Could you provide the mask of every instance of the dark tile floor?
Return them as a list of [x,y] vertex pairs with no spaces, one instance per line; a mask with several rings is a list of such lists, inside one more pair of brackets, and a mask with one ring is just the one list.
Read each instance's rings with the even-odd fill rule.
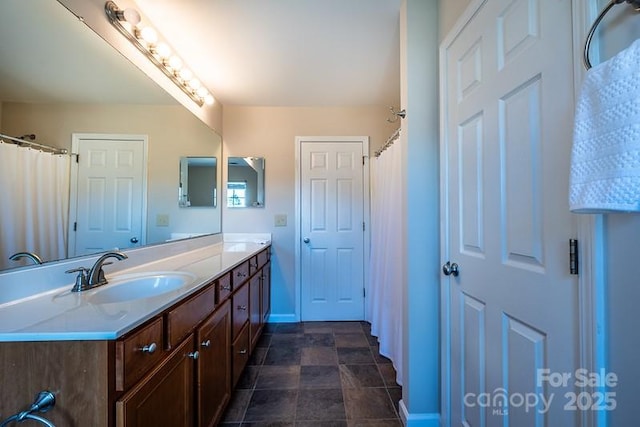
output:
[[398,403],[401,398],[401,389],[395,381],[395,371],[390,361],[379,354],[376,339],[370,335],[370,325],[366,322],[305,322],[297,323],[268,324],[237,386],[223,420],[223,426],[284,427],[300,426],[311,427],[402,426],[398,414]]

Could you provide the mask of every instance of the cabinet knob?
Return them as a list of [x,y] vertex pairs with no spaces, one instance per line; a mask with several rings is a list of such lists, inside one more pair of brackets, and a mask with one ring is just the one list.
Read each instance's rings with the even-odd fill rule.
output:
[[238,350],[238,354],[245,354],[247,353],[247,349],[243,349],[239,351]]
[[238,310],[245,311],[247,310],[247,306],[245,305],[238,305],[237,308]]
[[211,343],[211,341],[210,340],[206,340],[201,343],[201,346],[206,348],[210,347]]
[[220,288],[225,291],[229,291],[231,290],[231,286],[227,284],[228,285],[224,285]]
[[241,277],[243,278],[247,276],[247,274],[242,272],[237,272],[237,277]]
[[197,351],[193,352],[191,352],[187,354],[188,357],[194,360],[197,360],[199,357],[199,352]]
[[157,348],[157,346],[155,342],[147,345],[145,345],[141,348],[140,349],[141,352],[151,354],[155,352]]

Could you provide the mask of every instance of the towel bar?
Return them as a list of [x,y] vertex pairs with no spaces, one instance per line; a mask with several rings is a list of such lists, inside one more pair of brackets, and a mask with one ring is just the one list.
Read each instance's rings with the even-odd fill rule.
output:
[[593,67],[589,58],[589,51],[593,36],[597,27],[604,17],[609,11],[611,8],[617,4],[623,3],[625,2],[631,5],[636,11],[640,11],[640,0],[611,0],[603,9],[592,25],[586,38],[583,54],[583,61],[584,65],[587,70]]

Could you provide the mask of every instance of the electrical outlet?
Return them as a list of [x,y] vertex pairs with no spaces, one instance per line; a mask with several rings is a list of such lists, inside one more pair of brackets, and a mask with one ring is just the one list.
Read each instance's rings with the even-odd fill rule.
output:
[[287,224],[287,215],[285,214],[278,214],[274,216],[274,223],[275,227],[285,227]]
[[169,226],[170,218],[168,214],[158,214],[156,217],[156,226],[161,227],[165,227]]

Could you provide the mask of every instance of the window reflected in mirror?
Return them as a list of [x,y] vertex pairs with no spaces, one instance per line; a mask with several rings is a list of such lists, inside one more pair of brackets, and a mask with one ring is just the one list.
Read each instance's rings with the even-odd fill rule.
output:
[[217,207],[217,202],[216,178],[217,176],[217,161],[216,157],[180,157],[180,179],[179,186],[178,203],[180,207]]
[[228,157],[228,164],[227,195],[227,207],[232,208],[259,207],[264,207],[264,201],[265,197],[264,193],[265,159],[260,157]]

